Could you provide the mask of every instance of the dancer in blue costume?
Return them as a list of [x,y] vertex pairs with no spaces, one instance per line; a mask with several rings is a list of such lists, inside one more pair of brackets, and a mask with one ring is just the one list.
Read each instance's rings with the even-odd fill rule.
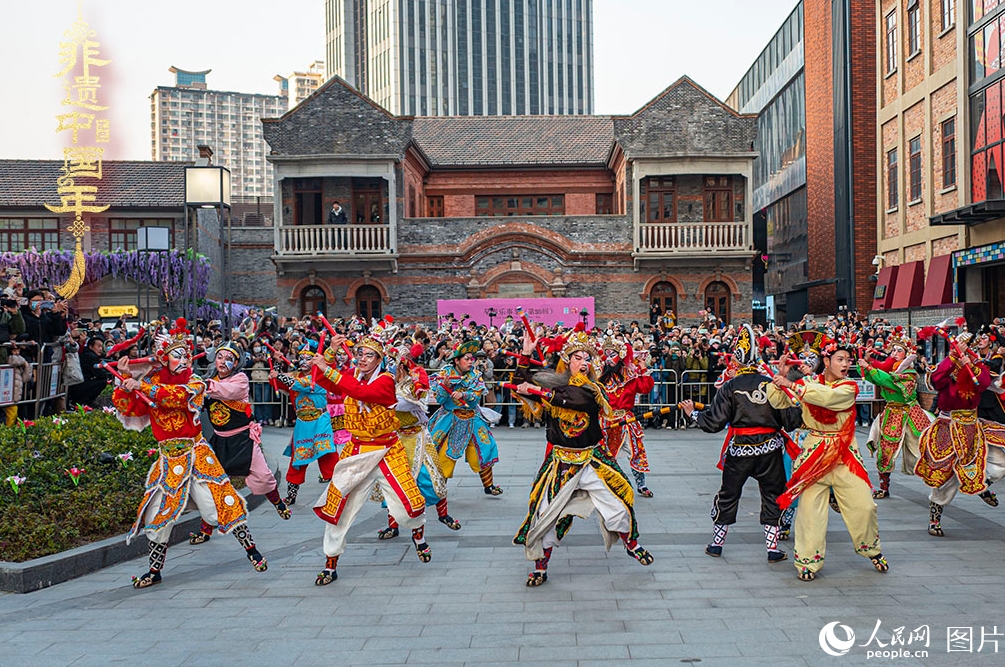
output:
[[441,408],[434,414],[429,423],[429,431],[440,457],[440,466],[446,480],[452,478],[456,462],[463,456],[473,471],[479,474],[486,494],[496,496],[503,494],[503,489],[493,484],[492,466],[498,461],[498,448],[487,421],[480,412],[479,401],[486,391],[486,386],[480,374],[474,370],[474,354],[481,348],[478,340],[468,340],[458,345],[453,351],[450,361],[433,380],[431,388]]
[[309,364],[317,351],[317,342],[309,339],[300,349],[298,355],[299,369],[291,374],[280,374],[273,370],[269,375],[275,389],[289,393],[291,402],[295,407],[297,417],[291,442],[284,451],[284,456],[290,456],[290,464],[286,476],[288,484],[288,494],[284,500],[287,505],[295,504],[299,488],[304,482],[308,465],[317,460],[322,481],[330,480],[334,468],[339,459],[338,449],[333,438],[331,417],[328,410],[327,393],[325,388],[313,382]]

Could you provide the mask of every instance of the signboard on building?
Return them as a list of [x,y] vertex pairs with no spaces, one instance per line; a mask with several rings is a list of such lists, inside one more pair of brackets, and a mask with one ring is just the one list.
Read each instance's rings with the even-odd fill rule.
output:
[[[542,323],[550,326],[561,322],[563,326],[572,327],[583,320],[583,310],[586,314],[586,326],[591,329],[594,325],[595,304],[593,296],[583,298],[514,298],[451,300],[437,300],[437,313],[439,318],[450,317],[460,320],[465,318],[478,324],[501,326],[509,315],[518,323],[517,307],[522,307],[529,321]],[[488,314],[493,310],[493,316]]]
[[116,318],[125,315],[131,317],[137,317],[139,314],[139,308],[135,305],[120,305],[116,306],[99,306],[97,310],[100,318]]

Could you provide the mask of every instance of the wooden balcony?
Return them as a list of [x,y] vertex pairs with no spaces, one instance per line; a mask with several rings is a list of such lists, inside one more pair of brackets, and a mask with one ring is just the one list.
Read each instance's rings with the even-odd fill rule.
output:
[[386,224],[347,224],[343,225],[308,225],[282,226],[277,228],[274,261],[287,264],[301,262],[337,264],[338,268],[351,268],[355,265],[374,268],[387,264],[391,269],[396,269],[397,252],[392,228]]
[[710,254],[740,257],[750,256],[753,251],[751,225],[746,222],[699,222],[695,223],[647,223],[638,226],[634,256],[636,260],[709,256]]

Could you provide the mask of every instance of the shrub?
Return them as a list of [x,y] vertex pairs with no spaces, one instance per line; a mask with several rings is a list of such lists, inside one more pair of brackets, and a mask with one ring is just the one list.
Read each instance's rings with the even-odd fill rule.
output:
[[[125,430],[114,415],[101,410],[87,412],[81,411],[19,423],[13,427],[0,428],[0,560],[18,562],[55,553],[126,532],[133,522],[144,491],[144,483],[151,461],[147,451],[157,447],[149,428],[140,433]],[[74,468],[84,471],[75,477],[70,473]]]

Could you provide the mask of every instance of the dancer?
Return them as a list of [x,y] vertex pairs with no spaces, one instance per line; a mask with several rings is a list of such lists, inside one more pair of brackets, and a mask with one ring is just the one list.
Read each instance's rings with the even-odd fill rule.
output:
[[[599,384],[596,363],[597,352],[584,331],[574,331],[560,347],[557,373],[544,372],[531,376],[528,364],[536,346],[528,334],[524,334],[523,356],[519,360],[517,374],[523,381],[512,390],[518,393],[526,411],[545,420],[548,442],[545,459],[534,480],[530,494],[528,514],[512,542],[524,546],[526,557],[535,562],[535,569],[529,574],[526,585],[533,588],[547,582],[547,568],[553,550],[570,528],[574,515],[587,519],[596,509],[600,516],[601,530],[607,550],[620,538],[628,554],[643,565],[651,565],[655,558],[638,543],[638,529],[633,505],[634,495],[630,482],[604,444],[601,420],[612,418],[612,411]],[[540,390],[539,384],[549,386]]]
[[991,380],[987,390],[981,394],[981,399],[978,408],[978,417],[1005,426],[1005,387],[1003,387],[1003,355],[994,348],[1001,350],[1001,343],[997,340],[997,336],[986,324],[981,326],[975,337],[976,353],[982,364],[989,369]]
[[902,468],[904,474],[912,474],[919,457],[919,436],[931,423],[934,417],[921,408],[917,400],[917,374],[914,368],[915,354],[913,344],[902,335],[902,329],[898,328],[886,341],[888,356],[885,362],[874,364],[871,358],[872,350],[867,347],[859,365],[862,377],[878,387],[885,404],[883,411],[873,422],[866,445],[876,457],[881,487],[873,492],[873,497],[879,499],[888,498],[891,474],[899,454],[904,450]]
[[[261,443],[262,426],[251,419],[251,408],[248,376],[241,372],[242,351],[230,341],[217,348],[214,364],[215,374],[207,382],[205,408],[214,430],[209,442],[228,476],[242,476],[252,494],[263,495],[272,503],[280,517],[287,521],[292,514],[279,495],[277,480],[265,458]],[[203,521],[198,532],[190,534],[189,544],[201,544],[211,538],[214,527]]]
[[785,431],[797,428],[803,422],[799,408],[778,409],[768,403],[767,388],[771,381],[769,377],[758,372],[755,365],[759,360],[754,331],[748,323],[741,327],[733,348],[731,362],[732,378],[723,383],[707,408],[699,413],[691,400],[682,401],[681,408],[706,432],[713,433],[728,429],[717,466],[722,472],[722,484],[713,501],[711,516],[713,523],[713,540],[704,548],[708,556],[721,557],[729,526],[735,523],[743,486],[751,476],[757,480],[761,496],[760,522],[764,531],[768,564],[786,561],[787,555],[777,545],[781,516],[777,498],[785,491],[786,478],[782,452],[797,453],[797,449]]
[[170,331],[155,338],[155,359],[161,367],[143,379],[132,378],[128,356],[119,360],[118,373],[124,378],[112,394],[119,419],[127,429],[139,431],[149,425],[158,442],[158,455],[148,474],[145,493],[137,512],[137,518],[127,538],[127,543],[141,532],[146,533],[150,548],[148,572],[132,579],[134,588],[145,588],[161,581],[171,530],[190,500],[196,505],[205,523],[219,529],[221,533],[233,533],[257,572],[267,571],[267,561],[257,549],[247,525],[245,500],[234,488],[211,447],[202,436],[200,417],[207,385],[190,369],[192,344],[184,319],[179,319]]
[[446,479],[452,478],[457,460],[463,456],[472,470],[480,475],[485,494],[495,496],[502,495],[503,489],[493,484],[492,468],[498,460],[498,448],[488,423],[479,410],[479,402],[487,389],[480,373],[474,370],[474,356],[481,346],[477,339],[461,342],[453,351],[448,364],[435,376],[431,388],[437,401],[442,406],[429,420],[429,432],[439,452],[441,469]]
[[613,411],[613,418],[604,422],[605,439],[612,457],[616,460],[626,441],[630,449],[629,464],[639,495],[648,498],[653,497],[653,493],[646,485],[645,474],[650,471],[644,443],[644,432],[642,426],[633,415],[636,396],[649,394],[654,386],[654,380],[643,365],[634,363],[632,347],[624,341],[608,336],[602,341],[603,369],[600,380],[606,392],[608,401]]
[[[978,358],[975,351],[967,349],[973,335],[964,331],[951,341],[950,353],[932,373],[931,384],[938,393],[937,402],[940,412],[935,420],[920,436],[920,456],[914,470],[932,489],[929,496],[930,510],[928,533],[939,538],[945,535],[940,521],[945,508],[959,491],[969,495],[977,495],[988,505],[996,508],[1000,502],[988,486],[1005,476],[1005,426],[978,418],[977,408],[991,381],[990,371]],[[949,338],[940,326],[936,331]],[[920,337],[928,334],[923,327]]]
[[296,420],[291,442],[282,454],[291,458],[287,474],[287,495],[284,501],[287,505],[295,505],[300,486],[304,483],[307,468],[311,462],[317,461],[322,482],[328,482],[339,457],[332,430],[332,421],[328,408],[327,390],[313,381],[310,364],[317,351],[318,343],[310,338],[298,351],[299,369],[291,374],[280,374],[274,370],[270,371],[270,379],[275,389],[288,393],[296,411]]
[[790,360],[786,357],[780,361],[777,374],[767,388],[768,400],[774,408],[800,407],[806,431],[802,441],[803,451],[793,463],[794,470],[784,493],[779,498],[779,506],[784,509],[798,497],[800,501],[795,518],[795,565],[800,581],[812,581],[825,564],[828,497],[832,489],[841,509],[841,513],[857,553],[868,558],[877,572],[886,572],[890,567],[881,552],[876,506],[871,494],[871,486],[855,438],[857,384],[847,377],[854,359],[851,348],[835,341],[822,341],[825,347],[821,352],[824,362],[824,373],[815,377],[806,377],[794,382],[786,377]]
[[[423,351],[423,345],[414,344],[407,354],[401,356],[395,372],[397,400],[396,411],[400,426],[397,432],[411,464],[411,471],[424,498],[427,506],[435,505],[438,516],[438,521],[452,530],[460,530],[461,524],[448,514],[446,481],[439,466],[439,456],[426,427],[428,421],[425,399],[429,389],[429,381],[425,370],[416,363]],[[393,516],[388,512],[388,527],[378,532],[379,539],[387,540],[399,536],[399,527]]]
[[[355,372],[340,372],[329,365],[334,356],[331,349],[312,358],[320,373],[318,384],[345,395],[344,423],[351,436],[333,473],[327,488],[314,506],[315,513],[326,522],[323,543],[326,560],[324,568],[316,577],[315,585],[328,585],[337,579],[337,563],[346,546],[346,535],[368,497],[375,482],[387,503],[389,512],[399,526],[411,530],[414,547],[420,562],[431,561],[431,550],[424,538],[425,502],[412,474],[405,450],[397,434],[399,423],[395,413],[397,402],[394,378],[382,368],[387,331],[379,324],[354,347],[356,362]],[[339,333],[331,338],[331,347],[338,350],[347,339]]]

